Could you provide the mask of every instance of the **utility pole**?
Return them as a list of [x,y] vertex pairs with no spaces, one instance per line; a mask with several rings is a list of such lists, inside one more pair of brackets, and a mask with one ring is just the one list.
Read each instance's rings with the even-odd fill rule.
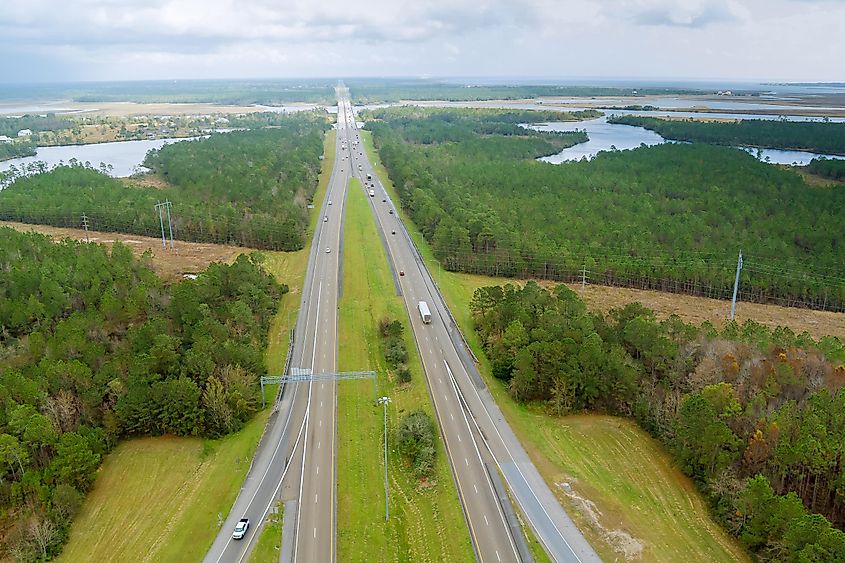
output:
[[85,234],[86,242],[90,242],[88,234],[88,231],[89,225],[87,216],[84,212],[82,215],[82,224],[85,231]]
[[384,396],[378,399],[378,403],[383,405],[384,417],[384,455],[385,477],[385,516],[386,522],[389,518],[389,513],[388,478],[387,453],[387,442],[386,409],[387,405],[390,401],[390,397]]
[[584,265],[582,269],[582,292],[585,288],[586,282],[586,266]]
[[742,270],[743,263],[741,250],[740,249],[738,260],[734,287],[730,315],[730,320],[733,321],[734,320],[736,300],[738,291],[739,279],[741,268]]

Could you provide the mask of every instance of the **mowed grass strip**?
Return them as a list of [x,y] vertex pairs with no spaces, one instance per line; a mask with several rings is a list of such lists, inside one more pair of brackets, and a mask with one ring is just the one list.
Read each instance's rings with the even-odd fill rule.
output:
[[280,556],[282,533],[282,520],[283,516],[280,512],[279,516],[273,515],[269,517],[262,530],[260,538],[251,552],[248,559],[249,563],[275,563],[279,561]]
[[[390,520],[385,522],[382,407],[374,403],[372,383],[348,381],[338,383],[337,456],[337,526],[337,557],[339,561],[361,562],[392,561],[471,561],[474,557],[467,529],[441,439],[437,443],[437,464],[431,483],[420,484],[391,445],[388,464],[389,478]],[[343,294],[339,312],[339,367],[340,371],[375,370],[378,375],[378,395],[388,395],[392,401],[388,407],[388,440],[392,445],[400,418],[409,412],[420,408],[434,415],[403,301],[396,295],[381,241],[360,182],[353,180],[346,203]],[[378,320],[386,316],[402,321],[405,327],[405,341],[409,351],[412,383],[401,386],[395,385],[382,356],[377,329]]]
[[[218,440],[204,440],[197,438],[158,437],[129,440],[119,445],[104,461],[95,483],[71,529],[70,538],[59,561],[155,561],[174,562],[201,561],[219,531],[218,514],[226,518],[239,491],[267,421],[278,386],[270,386],[265,389],[269,408],[261,412],[239,432]],[[291,290],[281,300],[278,312],[271,324],[266,359],[269,374],[281,374],[287,353],[290,327],[296,323],[310,244],[310,237],[305,249],[295,252],[265,252],[264,267]],[[325,138],[325,153],[308,231],[313,232],[330,177],[335,155],[335,131],[330,131]],[[282,528],[268,527],[260,539],[261,545],[273,545]]]
[[[604,560],[623,560],[621,541],[612,546],[607,533],[616,530],[623,531],[642,544],[641,561],[748,561],[747,556],[738,544],[712,520],[705,502],[692,483],[673,464],[667,452],[633,423],[624,419],[586,416],[556,418],[534,411],[512,399],[501,381],[492,377],[490,367],[473,326],[469,304],[476,287],[517,282],[509,279],[454,273],[443,270],[417,228],[404,212],[399,212],[469,344],[480,361],[479,369],[502,412],[541,474],[586,537]],[[361,138],[382,182],[397,203],[397,194],[373,146],[370,133],[364,132]],[[558,484],[572,482],[574,492],[594,504],[603,530],[593,526],[585,514],[582,503],[565,494]],[[537,545],[529,535],[529,544],[537,557]]]

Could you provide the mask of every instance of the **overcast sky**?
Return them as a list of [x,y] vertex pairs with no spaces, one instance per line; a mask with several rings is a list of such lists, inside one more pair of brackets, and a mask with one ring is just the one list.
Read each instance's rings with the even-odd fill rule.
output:
[[550,78],[618,78],[845,81],[845,0],[385,0],[0,0],[0,82],[198,78],[381,76],[498,76]]

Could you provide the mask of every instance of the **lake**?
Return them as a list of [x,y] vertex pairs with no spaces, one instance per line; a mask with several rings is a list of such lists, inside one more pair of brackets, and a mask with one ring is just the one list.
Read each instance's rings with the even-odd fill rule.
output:
[[44,162],[51,168],[63,163],[67,163],[74,158],[81,162],[88,162],[94,167],[99,169],[101,165],[112,166],[108,173],[114,177],[127,177],[139,172],[147,171],[141,165],[148,151],[152,149],[158,149],[168,144],[186,140],[188,138],[165,138],[167,139],[126,141],[93,144],[44,147],[38,148],[35,156],[12,159],[0,162],[0,171],[7,171],[13,166],[18,168],[40,161]]

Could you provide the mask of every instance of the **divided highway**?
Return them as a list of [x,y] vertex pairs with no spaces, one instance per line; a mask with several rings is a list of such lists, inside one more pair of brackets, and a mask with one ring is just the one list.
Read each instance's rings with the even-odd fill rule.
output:
[[[342,220],[347,188],[351,175],[359,176],[366,189],[378,227],[383,233],[389,261],[406,304],[467,523],[478,561],[499,563],[524,560],[519,527],[508,519],[510,507],[502,504],[499,472],[504,477],[522,512],[554,562],[596,562],[601,561],[560,506],[519,443],[483,383],[467,353],[449,313],[388,196],[376,176],[361,145],[354,116],[346,89],[338,86],[337,157],[312,242],[297,325],[290,355],[290,370],[300,373],[332,373],[337,371],[337,313],[342,254]],[[286,385],[267,426],[242,489],[204,561],[208,563],[245,562],[259,536],[261,525],[277,500],[286,502],[284,548],[296,562],[334,562],[336,558],[336,383],[330,380]],[[249,518],[253,525],[243,540],[232,540],[232,531],[239,518]],[[418,301],[426,301],[431,309],[432,322],[424,324],[417,310]]]

